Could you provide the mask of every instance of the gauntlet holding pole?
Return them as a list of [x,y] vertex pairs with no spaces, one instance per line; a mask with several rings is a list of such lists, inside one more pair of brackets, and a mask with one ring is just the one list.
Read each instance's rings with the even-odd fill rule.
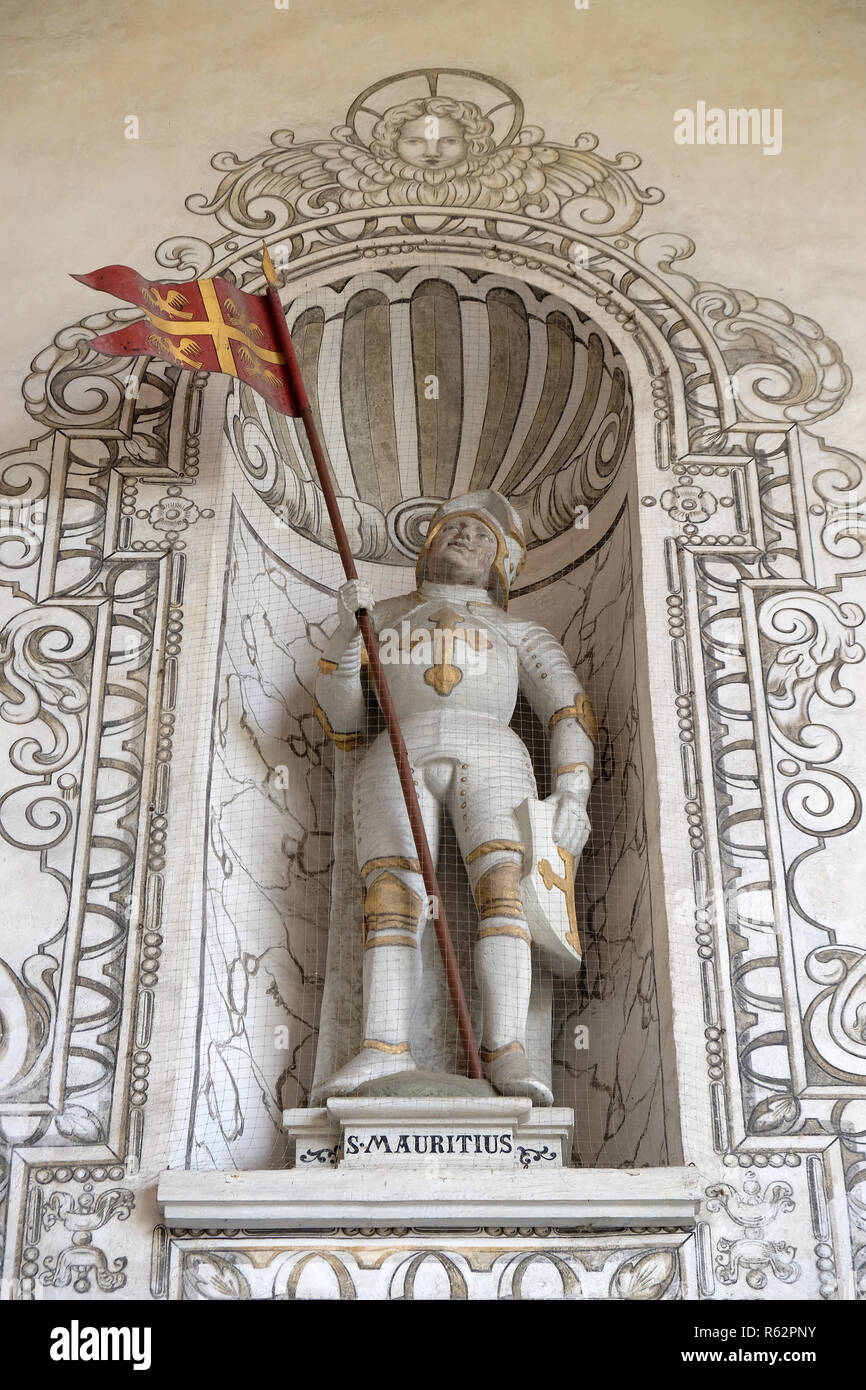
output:
[[[435,906],[433,924],[443,961],[449,992],[456,1015],[459,1035],[467,1057],[469,1075],[474,1078],[482,1077],[481,1063],[435,870],[424,827],[407,752],[381,662],[378,643],[370,613],[362,608],[356,615],[368,657],[370,673],[382,712],[396,764],[402,792],[427,894]],[[356,580],[358,575],[330,476],[330,469],[318,436],[276,284],[277,276],[266,247],[263,252],[263,266],[268,285],[267,300],[274,328],[284,355],[287,377],[301,407],[300,413],[313,457],[339,553],[347,580]]]

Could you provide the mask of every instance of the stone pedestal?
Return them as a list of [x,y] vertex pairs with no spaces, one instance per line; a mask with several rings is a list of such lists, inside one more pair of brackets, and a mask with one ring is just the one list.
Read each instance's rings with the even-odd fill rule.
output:
[[160,1179],[158,1197],[167,1224],[191,1229],[296,1230],[397,1227],[443,1231],[485,1227],[615,1230],[638,1227],[692,1229],[699,1190],[693,1170],[679,1168],[624,1170],[568,1168],[573,1112],[561,1109],[534,1109],[528,1100],[494,1097],[481,1099],[331,1099],[324,1108],[285,1112],[284,1124],[296,1143],[295,1167],[282,1171],[210,1172],[168,1171]]
[[527,1169],[534,1164],[562,1168],[569,1163],[573,1128],[572,1110],[533,1107],[529,1099],[498,1097],[484,1098],[344,1098],[328,1100],[326,1108],[284,1111],[283,1126],[295,1143],[295,1168],[315,1163],[348,1169],[397,1173],[421,1168],[430,1175]]
[[171,1248],[169,1280],[178,1297],[209,1297],[210,1280],[236,1297],[372,1299],[675,1299],[696,1297],[695,1215],[700,1184],[695,1169],[674,1168],[627,1170],[569,1168],[573,1112],[565,1109],[533,1109],[528,1099],[491,1098],[333,1098],[323,1108],[285,1112],[284,1125],[295,1144],[295,1166],[286,1170],[226,1172],[166,1171],[157,1192]]

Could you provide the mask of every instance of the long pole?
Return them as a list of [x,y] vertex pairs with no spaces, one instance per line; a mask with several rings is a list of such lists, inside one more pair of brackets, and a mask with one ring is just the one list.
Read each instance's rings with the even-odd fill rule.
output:
[[[457,1019],[459,1035],[466,1054],[470,1077],[481,1078],[482,1068],[442,898],[414,784],[409,758],[380,658],[379,648],[370,612],[360,608],[356,615],[368,657],[370,671],[390,741],[428,899],[435,904],[433,923],[444,966],[448,988]],[[329,465],[318,436],[277,287],[277,275],[266,247],[263,252],[263,266],[268,285],[267,298],[275,331],[285,358],[287,375],[301,409],[300,413],[324,496],[326,506],[347,580],[358,579],[357,571],[331,479]]]

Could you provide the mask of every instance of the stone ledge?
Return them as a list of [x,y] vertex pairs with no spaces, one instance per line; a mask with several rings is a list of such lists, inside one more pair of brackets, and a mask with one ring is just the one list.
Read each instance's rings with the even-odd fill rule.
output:
[[698,1175],[694,1169],[674,1168],[627,1170],[585,1169],[443,1172],[433,1159],[427,1165],[401,1171],[327,1169],[220,1172],[169,1170],[161,1175],[156,1196],[166,1225],[190,1229],[303,1230],[337,1227],[407,1227],[430,1230],[474,1229],[481,1226],[585,1228],[599,1231],[638,1227],[693,1227],[699,1198]]

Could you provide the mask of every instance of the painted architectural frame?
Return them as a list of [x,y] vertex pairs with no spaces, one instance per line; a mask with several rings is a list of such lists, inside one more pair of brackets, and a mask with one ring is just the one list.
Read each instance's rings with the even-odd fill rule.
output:
[[[0,711],[10,766],[0,802],[0,832],[45,925],[14,921],[2,962],[1,1116],[7,1196],[3,1278],[17,1296],[293,1298],[312,1259],[325,1263],[341,1298],[411,1298],[420,1266],[435,1259],[455,1298],[523,1297],[541,1265],[572,1299],[856,1298],[866,1286],[866,947],[854,900],[834,878],[833,850],[860,821],[861,794],[844,769],[855,717],[845,669],[863,661],[862,610],[850,595],[863,570],[864,489],[861,460],[826,444],[814,427],[837,409],[852,385],[838,349],[815,324],[779,303],[699,279],[686,268],[695,249],[687,236],[636,234],[644,207],[663,195],[636,182],[637,156],[604,157],[587,133],[568,148],[547,143],[510,87],[479,73],[433,69],[396,75],[360,94],[331,138],[299,145],[283,130],[254,158],[215,155],[219,188],[187,203],[213,227],[213,238],[168,238],[156,252],[167,276],[229,275],[245,290],[261,290],[261,246],[275,258],[291,323],[329,296],[339,319],[353,276],[381,291],[439,280],[477,306],[496,290],[538,307],[549,299],[601,333],[611,370],[624,363],[634,418],[620,405],[621,448],[537,502],[537,585],[574,563],[573,507],[590,501],[586,551],[620,533],[641,574],[633,599],[656,1003],[661,1019],[665,1141],[634,1166],[681,1162],[698,1170],[704,1199],[695,1229],[571,1233],[500,1228],[444,1239],[348,1230],[314,1237],[168,1229],[154,1206],[155,1177],[167,1166],[245,1167],[275,1161],[264,1101],[258,1122],[198,1126],[196,1098],[225,1094],[200,1058],[225,1054],[219,1020],[188,1074],[171,1050],[174,1025],[201,1030],[206,973],[238,965],[204,911],[220,663],[232,617],[223,534],[255,564],[287,564],[278,538],[292,539],[292,556],[332,554],[293,421],[281,450],[253,393],[154,360],[106,361],[87,346],[131,311],[98,311],[59,331],[24,384],[28,411],[44,432],[3,457],[3,502],[15,522],[0,548],[12,614],[0,634]],[[434,93],[496,111],[496,135],[467,177],[443,182],[428,202],[371,148],[373,119],[397,101]],[[399,564],[424,513],[408,494],[380,512],[358,486],[358,539],[371,563]],[[293,733],[313,746],[318,739],[302,680],[292,702]],[[339,570],[285,640],[289,647],[328,611]],[[226,1005],[247,1076],[259,1067],[235,1000]],[[543,445],[551,459],[568,431],[566,405]],[[218,433],[236,470],[208,466]],[[484,433],[484,401],[468,424],[471,453]],[[261,1075],[263,1094],[287,1078]],[[183,790],[208,786],[197,807]],[[193,838],[198,875],[187,874]]]

